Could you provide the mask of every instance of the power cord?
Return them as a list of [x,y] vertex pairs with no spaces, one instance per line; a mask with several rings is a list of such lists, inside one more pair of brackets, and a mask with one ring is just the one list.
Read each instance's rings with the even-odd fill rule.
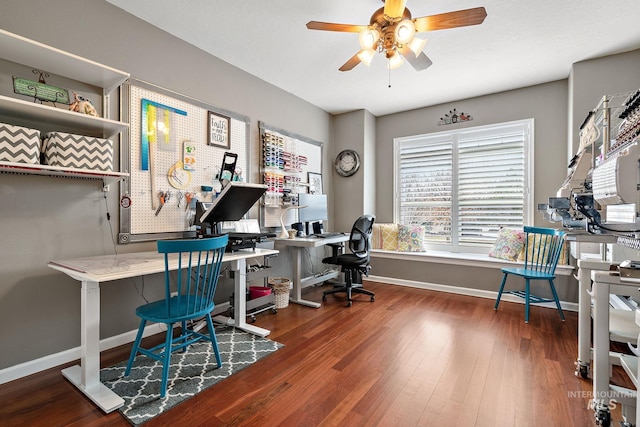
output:
[[111,221],[111,216],[109,210],[108,204],[107,193],[106,189],[107,187],[106,183],[103,178],[102,182],[103,184],[103,197],[105,204],[105,210],[107,222],[109,226],[109,234],[111,238],[113,245],[114,254],[118,255],[117,248],[117,243],[114,237],[113,229]]

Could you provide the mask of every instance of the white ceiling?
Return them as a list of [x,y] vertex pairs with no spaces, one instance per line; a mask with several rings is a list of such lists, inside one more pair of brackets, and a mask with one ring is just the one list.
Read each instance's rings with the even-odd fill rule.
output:
[[350,24],[368,24],[372,13],[383,5],[380,0],[107,0],[107,1],[243,70],[331,113],[340,113],[363,108],[378,116],[567,78],[572,63],[588,59],[640,48],[640,0],[630,0],[406,0],[413,18],[481,6],[486,7],[487,17],[482,25],[419,34],[429,39],[425,51],[434,65],[418,73],[407,63],[389,73],[384,56],[378,53],[370,67],[362,64],[345,73],[337,69],[359,50],[357,34],[307,30],[305,24],[311,20]]

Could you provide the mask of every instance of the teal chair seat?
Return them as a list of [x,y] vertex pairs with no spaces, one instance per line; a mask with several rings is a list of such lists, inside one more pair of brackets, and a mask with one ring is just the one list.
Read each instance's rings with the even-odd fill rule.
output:
[[[559,230],[548,228],[524,226],[524,231],[526,235],[525,242],[525,267],[506,267],[501,269],[503,276],[501,284],[494,307],[497,311],[503,292],[523,298],[525,302],[525,322],[529,323],[530,304],[554,302],[562,320],[565,320],[556,289],[554,285],[555,271],[564,245],[565,233]],[[550,287],[552,298],[544,298],[531,293],[531,280],[540,280],[547,281]],[[518,290],[504,291],[508,275],[512,275],[524,278],[525,282],[524,290]]]
[[[218,237],[202,239],[176,240],[157,241],[158,252],[164,254],[165,266],[165,299],[142,305],[136,309],[136,314],[141,320],[124,375],[130,374],[135,358],[138,353],[162,362],[163,366],[160,390],[160,396],[164,398],[166,394],[171,354],[201,340],[211,341],[218,367],[223,366],[211,317],[211,313],[215,307],[214,296],[218,281],[222,259],[228,240],[228,235]],[[165,342],[148,349],[141,348],[140,344],[147,322],[164,323],[167,329]],[[203,334],[188,328],[188,321],[205,317],[209,334]],[[171,270],[169,266],[171,256],[177,256],[179,268]],[[180,335],[174,338],[173,324],[181,323]],[[175,287],[170,286],[173,280]]]
[[[182,299],[177,297],[172,297],[167,305],[165,300],[158,301],[141,306],[136,309],[136,315],[149,321],[159,323],[163,323],[168,319],[172,319],[174,323],[184,320],[190,320],[196,318],[204,317],[208,312],[212,311],[214,307],[209,310],[209,301],[205,301],[200,297],[195,297],[189,302],[182,301]],[[206,307],[201,310],[200,307]]]

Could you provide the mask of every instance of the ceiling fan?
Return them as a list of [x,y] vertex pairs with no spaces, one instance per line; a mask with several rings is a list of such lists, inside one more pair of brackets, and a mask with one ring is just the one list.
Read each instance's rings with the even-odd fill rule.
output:
[[307,23],[307,29],[359,33],[359,39],[361,50],[340,67],[339,71],[349,71],[363,61],[368,66],[376,52],[384,53],[389,62],[388,66],[391,70],[403,64],[403,57],[418,71],[428,68],[432,63],[423,51],[425,45],[427,41],[416,37],[414,33],[454,28],[481,24],[487,15],[484,7],[480,7],[416,18],[412,18],[411,13],[405,6],[406,0],[383,0],[384,6],[374,12],[370,19],[369,25],[356,25],[311,21]]

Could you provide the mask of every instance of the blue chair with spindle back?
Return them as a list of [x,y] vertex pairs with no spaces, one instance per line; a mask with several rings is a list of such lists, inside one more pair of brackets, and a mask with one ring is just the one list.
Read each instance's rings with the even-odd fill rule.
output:
[[[541,303],[554,302],[562,320],[565,320],[554,284],[555,272],[563,247],[565,238],[565,232],[556,229],[524,226],[524,231],[526,235],[525,248],[524,268],[502,268],[503,278],[494,307],[497,311],[502,296],[508,275],[515,275],[525,279],[525,289],[505,292],[525,299],[525,322],[529,324],[529,312],[531,303]],[[545,280],[549,283],[553,299],[543,298],[530,293],[530,284],[531,280]]]
[[[228,235],[218,237],[201,239],[177,240],[162,240],[157,242],[157,251],[164,254],[165,270],[165,299],[143,305],[136,309],[136,313],[141,319],[139,328],[124,375],[129,376],[136,354],[139,353],[162,362],[163,366],[160,397],[165,397],[166,393],[171,354],[203,339],[210,341],[214,351],[218,367],[222,364],[211,316],[214,306],[214,296],[219,278],[222,259],[228,240]],[[147,322],[164,323],[167,327],[165,342],[149,349],[140,348],[140,343]],[[206,318],[208,334],[202,334],[187,327],[187,321],[202,318]],[[181,323],[181,333],[179,337],[173,338],[173,327],[174,323]],[[170,269],[169,266],[173,254],[177,254],[178,269]],[[170,284],[170,273],[176,273],[176,290],[172,291]]]

